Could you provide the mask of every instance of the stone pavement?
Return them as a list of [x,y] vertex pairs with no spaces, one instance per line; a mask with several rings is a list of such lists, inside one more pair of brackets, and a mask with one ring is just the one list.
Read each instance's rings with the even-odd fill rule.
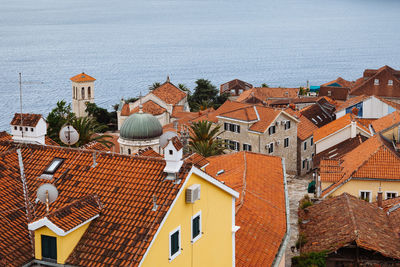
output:
[[[307,195],[307,188],[309,183],[312,179],[312,174],[308,174],[302,177],[291,175],[287,175],[288,193],[289,197],[290,215],[290,225],[291,229],[290,235],[290,239],[287,245],[286,252],[286,266],[291,266],[291,258],[298,255],[298,252],[295,250],[293,254],[290,247],[295,246],[298,234],[298,218],[297,214],[298,206],[299,201],[303,198],[306,193]],[[314,195],[310,194],[309,196],[311,197]]]

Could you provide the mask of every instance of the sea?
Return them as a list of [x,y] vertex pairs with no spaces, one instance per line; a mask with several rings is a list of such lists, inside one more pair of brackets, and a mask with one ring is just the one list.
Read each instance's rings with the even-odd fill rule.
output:
[[20,112],[19,73],[22,73],[22,112],[41,113],[45,118],[60,99],[71,103],[72,91],[69,78],[83,71],[97,79],[95,83],[95,102],[100,106],[112,111],[112,106],[122,99],[146,94],[152,82],[164,82],[169,74],[172,83],[182,83],[193,89],[198,78],[208,79],[217,86],[236,77],[257,86],[263,83],[273,86],[292,87],[305,86],[308,80],[314,86],[341,77],[352,80],[361,76],[364,69],[386,65],[400,69],[400,0],[169,0],[0,0],[0,130],[9,130],[9,124],[15,112]]

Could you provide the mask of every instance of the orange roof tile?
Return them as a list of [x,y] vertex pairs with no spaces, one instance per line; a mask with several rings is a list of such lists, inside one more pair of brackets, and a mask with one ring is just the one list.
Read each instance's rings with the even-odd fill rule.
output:
[[136,156],[153,157],[163,158],[162,157],[162,156],[151,148],[152,147],[147,147],[149,148],[141,149],[134,155]]
[[247,152],[240,152],[207,158],[209,164],[206,168],[206,172],[233,188],[240,192],[240,196],[236,202],[236,224],[241,227],[235,235],[236,241],[236,266],[271,266],[280,247],[286,231],[285,198],[285,191],[283,183],[283,171],[281,159],[277,157]]
[[124,103],[121,110],[121,116],[129,116],[131,114],[130,110],[129,103]]
[[[156,116],[162,114],[166,112],[166,109],[162,107],[156,103],[151,100],[150,100],[142,104],[143,108],[143,112],[151,114]],[[132,114],[139,112],[139,106],[137,106],[129,113]]]
[[378,133],[400,123],[400,111],[395,111],[391,113],[372,122],[371,123],[372,127],[376,133]]
[[[23,113],[22,116],[22,126],[35,127],[39,121],[42,117],[42,115],[38,114],[31,114]],[[21,114],[16,112],[11,122],[11,126],[12,125],[18,126],[21,125]]]
[[255,87],[250,89],[243,92],[236,100],[236,101],[241,102],[245,102],[254,98],[258,100],[260,102],[266,101],[271,98],[298,98],[299,88],[275,88],[259,87]]
[[297,125],[297,136],[300,140],[304,140],[308,138],[313,135],[313,132],[319,128],[311,122],[307,117],[303,116],[302,115],[299,111],[296,111],[290,108],[284,110],[291,115],[299,119],[299,123]]
[[332,81],[322,84],[321,86],[330,86],[335,83],[336,83],[343,87],[351,87],[353,83],[354,82],[348,81],[346,80],[341,77],[338,77],[338,78]]
[[166,82],[151,92],[153,94],[165,102],[165,103],[175,105],[179,103],[183,98],[187,96],[187,93],[184,92],[169,82]]
[[83,72],[80,74],[78,74],[70,78],[71,81],[76,82],[92,82],[96,80],[96,79],[88,75]]
[[82,149],[92,150],[105,151],[111,151],[111,148],[109,148],[102,144],[96,141],[93,141],[89,143],[80,147]]
[[11,135],[10,135],[5,131],[1,132],[0,133],[0,142],[3,141],[7,141],[12,139]]
[[[176,195],[183,183],[166,182],[164,173],[165,161],[161,159],[142,157],[136,157],[100,152],[96,156],[97,165],[93,167],[93,157],[92,152],[83,150],[35,145],[20,145],[29,194],[31,203],[35,203],[37,189],[41,184],[49,182],[55,185],[59,192],[59,197],[54,203],[50,204],[50,213],[62,213],[62,209],[89,195],[97,195],[103,207],[101,215],[92,222],[67,260],[67,264],[82,266],[137,266],[142,258]],[[0,203],[0,210],[7,211],[0,216],[0,226],[1,238],[0,246],[3,264],[9,266],[20,266],[30,261],[33,254],[27,224],[16,148],[9,142],[1,142],[0,147],[5,147],[7,151],[0,154],[0,189],[2,193]],[[65,159],[50,181],[38,178],[55,157]],[[70,215],[76,219],[59,221],[60,225],[66,229],[72,227],[80,220],[78,215],[81,211],[92,212],[82,207],[82,209],[73,208],[74,212]],[[41,218],[46,214],[45,204],[37,203],[35,207],[35,211],[32,215],[34,220]],[[178,177],[184,181],[189,170],[190,165],[184,165]],[[157,196],[157,202],[161,204],[156,212],[152,211],[153,203],[153,196]]]
[[359,247],[374,253],[376,252],[384,256],[396,259],[400,259],[400,245],[398,241],[398,232],[395,232],[391,221],[386,212],[378,208],[376,204],[367,202],[345,193],[341,195],[321,202],[308,207],[305,211],[299,209],[299,216],[301,223],[299,224],[300,232],[306,237],[307,241],[301,248],[301,253],[326,251],[329,253],[335,252],[342,248],[355,244]]

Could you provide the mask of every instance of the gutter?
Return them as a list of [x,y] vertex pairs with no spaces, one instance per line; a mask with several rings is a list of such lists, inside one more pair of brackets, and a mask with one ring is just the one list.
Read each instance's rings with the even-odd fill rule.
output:
[[282,159],[283,174],[284,182],[285,199],[285,203],[286,209],[285,207],[286,213],[286,232],[283,238],[282,242],[276,255],[274,261],[272,265],[274,267],[278,267],[281,262],[283,256],[285,258],[285,254],[286,248],[290,238],[290,211],[288,195],[287,182],[286,175],[285,160],[283,157]]

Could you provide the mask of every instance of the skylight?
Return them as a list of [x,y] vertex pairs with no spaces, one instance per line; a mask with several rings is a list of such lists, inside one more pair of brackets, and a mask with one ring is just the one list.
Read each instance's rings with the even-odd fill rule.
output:
[[46,169],[45,168],[44,174],[54,174],[61,165],[64,160],[65,159],[58,158],[54,158],[52,162],[50,163]]
[[225,172],[222,168],[222,170],[220,170],[217,172],[217,176],[223,174]]

